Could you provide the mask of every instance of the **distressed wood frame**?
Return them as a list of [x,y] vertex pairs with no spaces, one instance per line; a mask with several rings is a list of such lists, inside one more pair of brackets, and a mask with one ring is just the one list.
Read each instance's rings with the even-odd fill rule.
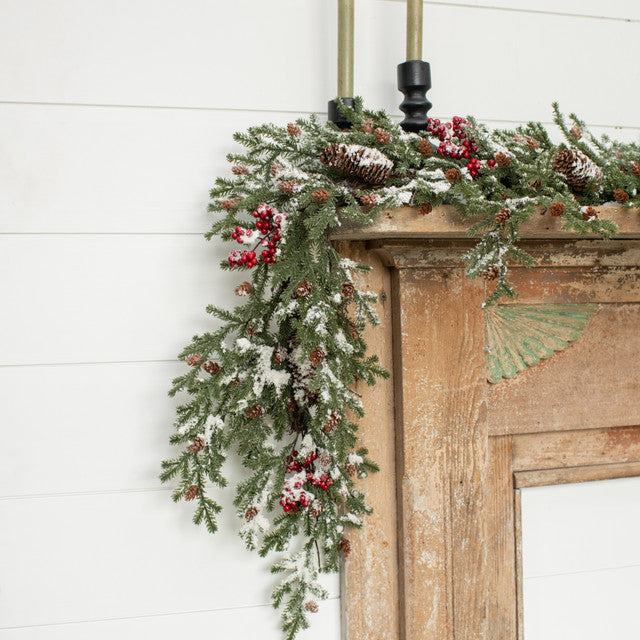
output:
[[357,383],[368,415],[362,423],[362,439],[383,471],[366,479],[366,490],[375,511],[364,527],[353,535],[353,551],[343,570],[343,638],[351,640],[522,640],[520,553],[520,492],[523,487],[640,475],[640,212],[607,208],[604,213],[620,225],[621,234],[612,242],[581,238],[561,229],[560,221],[542,213],[524,226],[522,244],[537,259],[534,269],[512,268],[512,279],[520,295],[516,303],[599,303],[601,307],[577,342],[542,363],[496,385],[488,384],[484,350],[483,283],[465,278],[460,257],[472,244],[452,210],[442,206],[426,217],[407,207],[386,213],[370,227],[341,229],[334,239],[340,252],[373,267],[360,284],[379,295],[380,327],[368,330],[365,339],[393,376],[371,388]]

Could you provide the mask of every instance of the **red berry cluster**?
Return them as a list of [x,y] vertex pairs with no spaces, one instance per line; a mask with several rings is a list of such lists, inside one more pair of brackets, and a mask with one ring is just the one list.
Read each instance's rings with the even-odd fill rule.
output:
[[468,170],[471,177],[474,178],[478,176],[480,168],[481,168],[482,164],[480,160],[476,158],[471,158],[466,166]]
[[277,245],[281,240],[282,225],[286,218],[286,214],[276,212],[271,206],[263,203],[252,214],[256,219],[255,230],[237,226],[230,236],[240,244],[252,244],[257,237],[257,241],[251,250],[240,251],[236,250],[230,253],[228,261],[230,267],[239,266],[251,268],[257,265],[258,259],[256,249],[261,246],[263,247],[260,257],[263,263],[267,264],[276,262]]
[[469,138],[463,127],[470,125],[470,122],[460,116],[455,116],[452,122],[441,123],[440,119],[428,119],[427,127],[427,131],[440,139],[440,144],[437,150],[438,154],[457,159],[467,159],[479,149],[473,139]]
[[332,485],[334,481],[328,473],[316,474],[308,469],[318,457],[317,450],[312,451],[300,460],[298,452],[294,450],[286,459],[286,473],[296,473],[297,475],[286,479],[283,493],[279,502],[285,512],[295,511],[299,508],[307,508],[314,499],[314,495],[303,488],[308,483],[327,491]]

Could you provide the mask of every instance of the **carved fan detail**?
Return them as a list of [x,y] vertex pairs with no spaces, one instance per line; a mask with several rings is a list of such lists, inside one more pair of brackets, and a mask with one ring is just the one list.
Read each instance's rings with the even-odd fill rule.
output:
[[564,350],[570,342],[577,340],[590,319],[599,309],[598,304],[572,304],[516,305],[496,305],[485,309],[487,364],[490,382],[497,383],[503,378],[509,378],[551,356],[554,352]]

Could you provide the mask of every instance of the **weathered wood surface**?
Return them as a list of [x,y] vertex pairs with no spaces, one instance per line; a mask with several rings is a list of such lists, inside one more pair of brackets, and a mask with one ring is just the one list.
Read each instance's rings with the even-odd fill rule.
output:
[[515,477],[515,486],[518,488],[544,486],[571,483],[575,483],[640,476],[640,462],[630,462],[580,467],[569,467],[557,469],[550,469],[516,472]]
[[[439,206],[427,215],[420,215],[415,207],[403,207],[380,213],[372,225],[366,227],[346,223],[331,235],[336,240],[358,240],[404,238],[465,238],[470,221],[462,221],[456,209],[452,206]],[[562,220],[541,210],[522,225],[521,238],[571,238],[580,237],[574,232],[562,229]],[[596,207],[600,217],[614,221],[619,227],[618,237],[631,238],[640,238],[640,209],[624,209],[617,207]]]

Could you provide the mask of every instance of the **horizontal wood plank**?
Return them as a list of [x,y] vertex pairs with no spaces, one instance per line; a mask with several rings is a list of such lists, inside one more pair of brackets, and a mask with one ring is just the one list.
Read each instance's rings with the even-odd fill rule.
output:
[[[264,605],[255,607],[242,606],[234,609],[219,611],[197,611],[178,614],[165,614],[147,617],[70,623],[57,625],[33,626],[9,629],[0,629],[0,640],[96,640],[151,638],[155,640],[172,640],[176,638],[201,637],[230,638],[234,640],[255,640],[258,628],[261,640],[281,640],[282,636],[278,616],[271,606]],[[313,616],[311,628],[299,634],[300,640],[317,640],[340,637],[340,600],[335,598],[320,603],[320,611]]]
[[246,275],[220,271],[218,264],[229,252],[215,242],[207,243],[201,236],[39,235],[0,236],[0,271],[6,275],[0,283],[1,309],[0,364],[72,363],[174,359],[194,334],[216,326],[214,320],[205,314],[206,304],[234,305],[233,289]]
[[[272,586],[279,580],[268,573],[269,562],[246,550],[233,531],[237,529],[237,520],[230,505],[230,492],[223,492],[223,504],[231,509],[224,514],[223,530],[215,537],[191,522],[193,506],[186,503],[172,504],[169,490],[118,494],[67,496],[0,500],[0,566],[3,594],[0,604],[0,618],[3,627],[68,623],[75,621],[150,615],[267,604]],[[325,581],[332,596],[338,595],[338,578],[331,574]]]
[[515,486],[521,488],[585,482],[631,477],[640,476],[640,462],[629,462],[577,467],[568,467],[549,469],[515,472]]
[[[267,3],[212,3],[202,0],[166,5],[154,12],[150,0],[86,3],[81,0],[59,0],[44,4],[38,0],[9,0],[4,6],[0,29],[0,100],[15,101],[229,108],[255,108],[271,110],[323,111],[336,90],[336,70],[318,51],[336,51],[336,2],[283,0]],[[430,94],[436,113],[454,115],[461,107],[482,119],[549,120],[551,102],[556,99],[569,110],[579,110],[584,119],[595,124],[617,124],[639,127],[637,110],[627,88],[638,82],[640,70],[618,62],[635,58],[639,24],[605,20],[560,19],[552,14],[479,11],[463,6],[430,5],[425,26],[424,57],[432,63],[433,88]],[[398,113],[399,96],[395,84],[395,65],[404,59],[405,10],[402,2],[370,0],[358,4],[355,51],[367,52],[356,61],[356,92],[365,96],[369,104]],[[500,42],[500,55],[488,58],[486,73],[473,73],[465,47],[452,48],[450,25],[455,25],[457,39],[465,41],[482,32],[484,42]],[[591,92],[588,99],[576,104],[575,86],[589,86],[594,77],[607,77],[607,92]],[[580,50],[582,64],[572,66],[572,81],[567,83],[565,66],[557,64],[558,56]],[[486,91],[486,79],[492,72],[509,79],[509,91]],[[531,34],[539,33],[558,47],[536,46]],[[584,48],[584,42],[615,42],[617,46]],[[250,69],[250,92],[242,69]],[[245,46],[237,47],[239,29]],[[215,61],[215,81],[208,82]],[[11,64],[20,59],[19,73]],[[454,74],[460,81],[449,81]]]

